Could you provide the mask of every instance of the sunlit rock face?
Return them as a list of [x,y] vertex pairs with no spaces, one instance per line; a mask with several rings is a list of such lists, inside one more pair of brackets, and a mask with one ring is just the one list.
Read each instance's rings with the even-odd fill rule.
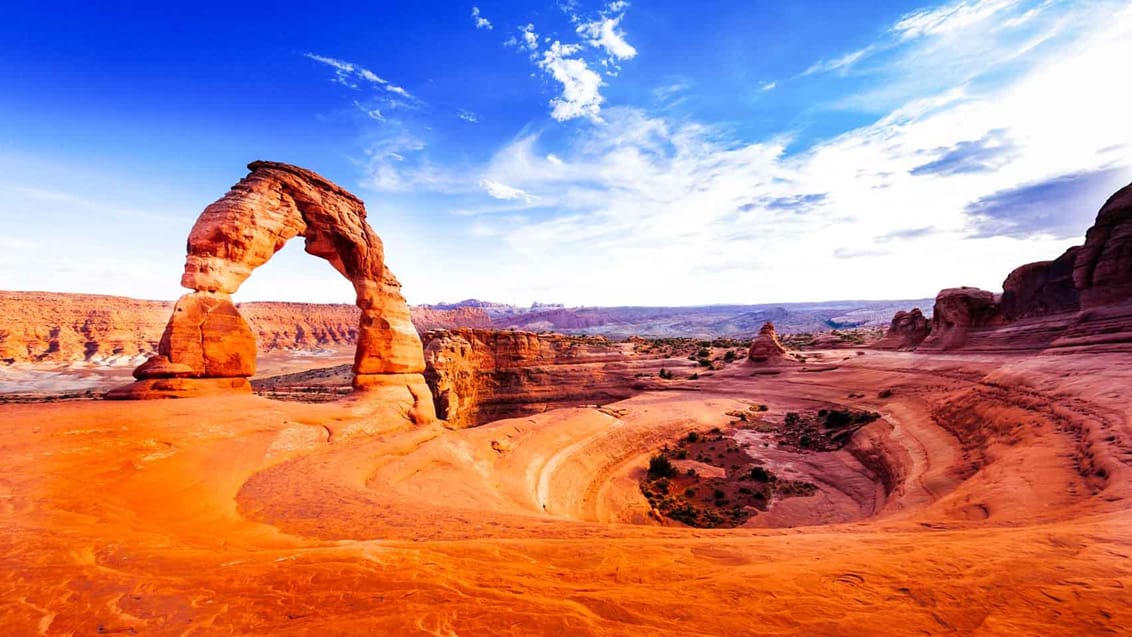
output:
[[919,308],[914,308],[910,311],[900,311],[895,314],[886,335],[871,347],[878,349],[909,350],[913,349],[925,340],[931,331],[931,322],[923,314]]
[[[409,400],[416,418],[433,419],[423,376],[424,366],[422,347],[396,278],[384,265],[382,242],[366,221],[365,204],[355,196],[313,172],[286,164],[259,161],[249,164],[250,174],[203,211],[189,234],[182,286],[194,291],[178,300],[158,347],[158,363],[147,363],[137,370],[138,383],[112,393],[115,398],[186,396],[217,391],[251,391],[245,379],[255,372],[255,336],[230,299],[250,274],[292,239],[303,235],[307,253],[323,258],[352,283],[361,315],[358,325],[354,388],[385,393],[399,386],[398,400]],[[206,379],[244,379],[221,383],[197,381]],[[169,368],[178,370],[177,377],[169,377]]]

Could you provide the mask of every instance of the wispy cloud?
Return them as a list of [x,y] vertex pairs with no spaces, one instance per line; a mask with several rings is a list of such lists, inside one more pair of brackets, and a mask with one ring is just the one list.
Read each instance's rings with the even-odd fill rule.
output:
[[457,113],[457,117],[460,119],[470,123],[479,123],[480,120],[477,114],[473,112],[465,110],[459,110]]
[[472,6],[471,16],[477,29],[482,29],[493,30],[493,25],[489,20],[481,15],[481,12],[478,6]]
[[376,85],[386,91],[410,99],[415,99],[407,90],[388,81],[367,68],[344,60],[312,53],[307,53],[303,56],[328,66],[335,70],[334,82],[355,90],[359,89],[359,80]]
[[[484,178],[526,193],[538,193],[539,213],[511,227],[493,226],[527,277],[553,277],[561,297],[627,303],[662,297],[706,301],[733,297],[740,288],[755,298],[796,299],[800,289],[808,296],[834,298],[869,289],[868,281],[884,280],[888,294],[921,295],[959,282],[994,288],[1017,264],[1049,257],[1080,237],[1108,191],[1132,177],[1123,148],[1132,143],[1132,130],[1123,125],[1121,87],[1095,70],[1132,57],[1132,9],[1126,9],[1079,32],[1006,81],[923,95],[899,102],[873,123],[788,155],[789,137],[752,142],[735,138],[729,131],[679,117],[661,117],[638,108],[601,107],[602,124],[587,128],[565,149],[553,147],[536,134],[521,136],[499,151],[484,172]],[[985,21],[959,13],[907,22],[903,28],[939,46],[966,47],[963,39],[988,27]],[[559,264],[577,253],[602,255],[594,264],[577,262],[567,275],[539,264]],[[939,52],[905,72],[930,75],[954,56]],[[996,22],[1008,19],[1018,9],[997,9]],[[711,288],[729,290],[713,296],[702,288],[710,272]],[[1064,18],[1080,26],[1091,22],[1076,14]],[[635,281],[631,293],[614,282]]]
[[490,179],[485,178],[480,180],[480,185],[487,194],[496,199],[510,201],[522,201],[526,203],[532,203],[536,201],[535,197],[524,191]]

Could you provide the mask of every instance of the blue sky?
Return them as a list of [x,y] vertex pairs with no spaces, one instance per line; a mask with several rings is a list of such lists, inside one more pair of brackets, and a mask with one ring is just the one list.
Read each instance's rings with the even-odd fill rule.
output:
[[[1132,2],[972,0],[939,4],[908,2],[455,2],[287,4],[201,3],[180,6],[14,3],[0,27],[0,287],[176,298],[187,232],[200,211],[244,175],[247,161],[270,158],[311,168],[362,196],[409,302],[424,303],[474,297],[525,304],[535,300],[576,305],[675,305],[928,297],[944,286],[974,285],[997,290],[1013,266],[1054,257],[1080,240],[1106,196],[1132,179],[1132,130],[1126,62],[1132,58]],[[350,302],[351,286],[293,242],[248,281],[236,298]]]

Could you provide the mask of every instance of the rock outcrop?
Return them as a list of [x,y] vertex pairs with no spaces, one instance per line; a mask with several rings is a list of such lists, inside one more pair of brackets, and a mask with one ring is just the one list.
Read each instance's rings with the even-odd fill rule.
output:
[[991,292],[971,287],[943,289],[936,297],[930,334],[921,344],[918,349],[929,351],[951,350],[961,348],[967,344],[969,330],[999,326],[1005,323],[999,305],[999,297]]
[[748,361],[755,363],[775,362],[784,358],[787,350],[782,346],[777,337],[773,323],[767,321],[760,329],[758,334],[752,343],[748,351]]
[[1009,321],[1077,311],[1080,306],[1080,295],[1072,279],[1080,247],[1072,247],[1056,260],[1027,264],[1012,271],[1003,283],[1003,292],[1000,305],[1004,319]]
[[1060,350],[1088,348],[1110,351],[1132,351],[1132,184],[1113,194],[1101,208],[1092,227],[1087,230],[1085,245],[1071,248],[1055,260],[1024,265],[1011,272],[1003,283],[1004,292],[999,300],[990,292],[968,288],[944,290],[937,296],[931,334],[918,349],[928,351],[963,349],[982,352]]
[[1081,307],[1087,309],[1126,302],[1132,298],[1132,183],[1112,195],[1100,210],[1094,225],[1086,232],[1086,241],[1078,253],[1074,264],[1073,281],[1081,296]]
[[250,174],[203,211],[189,234],[182,286],[194,291],[179,299],[158,348],[158,356],[173,364],[189,366],[193,375],[176,379],[146,377],[146,366],[139,367],[139,382],[112,393],[115,398],[143,398],[193,395],[216,390],[216,379],[226,379],[223,390],[251,391],[246,379],[254,372],[254,335],[229,298],[256,268],[264,264],[289,240],[303,235],[306,252],[325,259],[353,284],[360,313],[354,368],[356,389],[379,389],[382,398],[404,403],[404,413],[428,420],[432,410],[423,376],[424,364],[421,344],[395,276],[385,267],[382,241],[368,225],[363,201],[312,171],[285,164],[259,161],[249,164]]
[[[41,292],[0,292],[0,365],[18,363],[60,363],[85,362],[101,365],[138,365],[139,359],[154,355],[175,303],[112,296]],[[356,305],[277,302],[250,302],[235,304],[255,335],[258,351],[341,349],[355,346],[361,313]],[[435,329],[454,329],[462,327],[490,327],[491,320],[481,308],[436,309],[410,306],[411,319],[419,334]]]
[[919,308],[914,308],[910,311],[898,311],[894,316],[887,332],[881,340],[871,345],[873,348],[905,351],[914,349],[918,346],[927,338],[931,331],[931,323],[923,314]]
[[434,331],[425,335],[426,377],[434,398],[437,415],[453,427],[467,427],[498,419],[545,411],[549,408],[607,403],[629,397],[647,386],[640,376],[650,376],[664,365],[692,365],[686,360],[679,361],[665,360],[655,356],[633,356],[633,343],[612,343],[603,338],[534,333],[510,330],[459,329]]

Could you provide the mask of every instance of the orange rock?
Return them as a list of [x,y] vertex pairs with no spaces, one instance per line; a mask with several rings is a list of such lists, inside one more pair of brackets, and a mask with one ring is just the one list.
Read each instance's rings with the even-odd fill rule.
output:
[[193,377],[204,378],[248,377],[255,373],[256,342],[251,330],[227,294],[197,292],[183,296],[175,306],[159,345],[158,353],[174,365],[182,365],[191,368]]
[[[354,370],[357,374],[416,374],[423,386],[424,359],[422,346],[396,279],[384,266],[382,241],[368,225],[363,201],[312,171],[281,163],[257,161],[248,165],[251,173],[203,211],[189,234],[186,262],[181,285],[196,291],[179,300],[158,349],[170,363],[188,365],[199,378],[249,377],[254,371],[256,346],[254,336],[228,296],[237,291],[253,270],[266,262],[289,240],[302,234],[307,252],[325,259],[353,284],[361,313]],[[416,423],[434,419],[430,400],[413,415]],[[134,392],[149,397],[153,391]]]
[[760,329],[758,336],[753,341],[748,352],[748,361],[755,363],[761,363],[784,358],[786,350],[778,340],[773,323],[767,321]]

